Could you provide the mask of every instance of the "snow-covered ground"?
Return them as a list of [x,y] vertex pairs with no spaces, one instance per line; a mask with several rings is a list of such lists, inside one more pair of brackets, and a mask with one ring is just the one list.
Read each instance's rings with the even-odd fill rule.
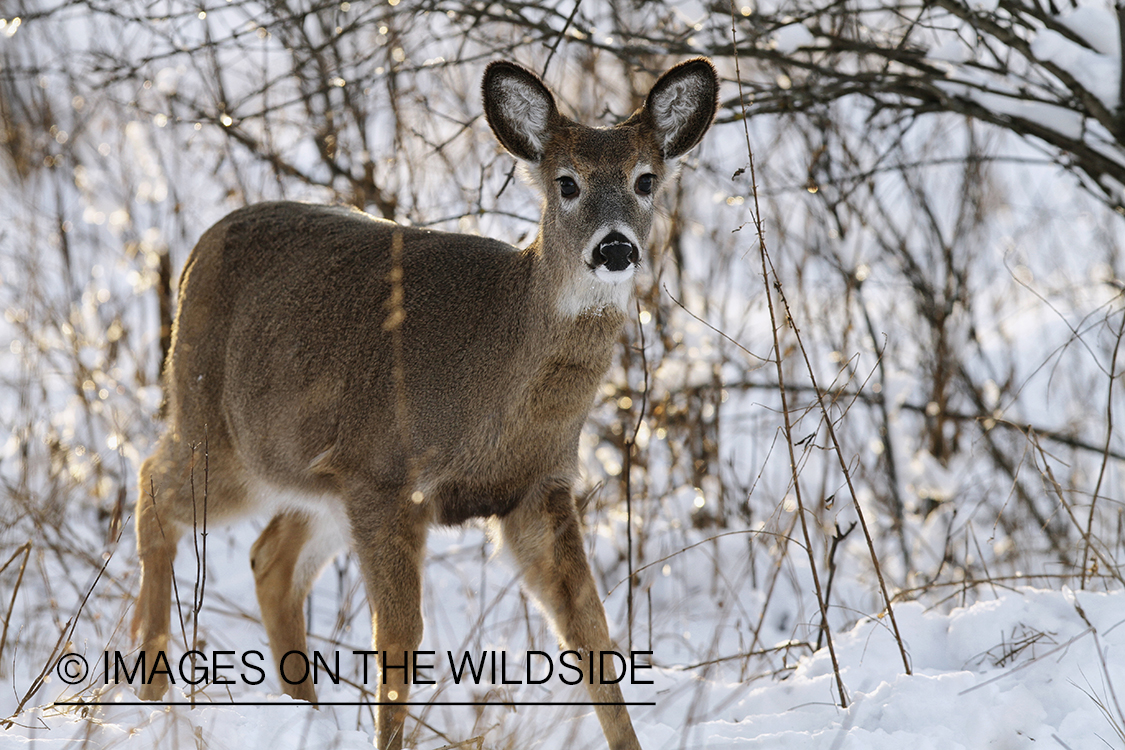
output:
[[[642,308],[583,437],[582,461],[591,493],[587,540],[614,637],[623,649],[651,651],[654,668],[623,689],[644,748],[1125,750],[1125,596],[1116,566],[1125,552],[1122,455],[1121,219],[1087,195],[1032,142],[1012,137],[963,151],[970,131],[954,120],[914,121],[895,160],[919,163],[919,182],[902,183],[885,163],[886,132],[861,146],[856,168],[873,166],[870,194],[891,210],[845,216],[846,237],[815,211],[812,154],[789,119],[753,118],[750,125],[767,212],[766,238],[822,382],[866,396],[833,413],[888,580],[911,673],[906,673],[860,532],[834,540],[856,518],[810,397],[793,406],[815,558],[836,563],[828,616],[847,705],[842,706],[828,648],[816,645],[820,618],[799,528],[771,356],[773,341],[748,218],[749,178],[741,124],[727,111],[685,168],[676,199],[678,267],[656,237],[656,269],[638,285]],[[197,582],[192,546],[182,545],[177,570],[184,625],[172,649],[261,656],[262,682],[204,687],[193,706],[138,705],[131,686],[106,686],[97,671],[106,653],[136,659],[128,627],[138,574],[129,514],[137,468],[157,435],[159,328],[154,290],[162,257],[176,272],[204,227],[238,204],[270,197],[348,201],[326,175],[280,32],[246,25],[242,3],[183,11],[176,24],[146,20],[150,4],[122,2],[90,19],[81,3],[55,19],[0,23],[0,43],[24,55],[30,90],[52,101],[57,124],[37,134],[57,160],[21,178],[0,172],[0,600],[0,749],[37,747],[257,749],[371,747],[372,713],[360,705],[310,707],[281,696],[259,620],[247,555],[259,524],[211,530],[198,631],[188,613]],[[478,77],[491,48],[445,69],[437,56],[461,49],[460,28],[419,20],[389,37],[376,4],[340,3],[367,15],[325,88],[331,95],[365,80],[374,116],[344,138],[357,159],[376,153],[377,181],[395,195],[402,220],[526,242],[537,208],[479,119]],[[424,590],[425,649],[438,655],[502,651],[521,665],[531,649],[558,655],[552,635],[479,529],[433,532]],[[414,689],[408,741],[418,748],[605,748],[581,689],[552,679],[543,685],[458,684],[436,668],[437,684]],[[929,49],[948,92],[1077,138],[1119,165],[1123,149],[1100,125],[1077,117],[1056,76],[1013,79],[984,70],[990,47],[955,26]],[[1120,102],[1117,15],[1106,1],[1085,0],[1050,29],[1028,31],[1028,54],[1055,65],[1115,112]],[[319,683],[322,702],[362,702],[353,652],[371,647],[366,605],[354,563],[342,557],[327,569],[309,601],[310,646],[343,657],[348,684]],[[238,120],[213,103],[203,54],[173,53],[112,86],[71,90],[70,60],[101,60],[102,45],[122,57],[204,45],[206,31],[239,31],[216,44]],[[584,59],[563,44],[548,77],[566,104],[595,118],[628,111],[614,79],[587,80]],[[911,267],[971,281],[949,301],[947,327],[937,332],[918,314]],[[631,476],[636,584],[632,633],[628,626],[622,427],[637,427]],[[938,412],[930,355],[940,331],[966,383],[941,382],[953,417],[936,425],[947,455],[936,459],[931,420]],[[224,133],[270,140],[311,178],[290,183]],[[386,106],[384,61],[364,56],[382,47],[417,64],[392,107]],[[805,21],[777,27],[768,42],[791,56],[822,43]],[[55,670],[61,655],[81,656],[95,671],[70,687]],[[909,196],[928,186],[940,231],[929,237]],[[809,386],[788,330],[781,344],[795,389]],[[122,493],[125,527],[118,543],[105,545],[116,494]],[[1083,561],[1083,523],[1093,503],[1095,563]],[[728,43],[729,21],[721,15],[713,33],[691,27],[717,49]],[[958,181],[970,152],[988,172],[980,183]],[[862,106],[835,112],[866,135],[869,111]],[[901,256],[873,241],[883,229],[901,235]],[[708,12],[693,1],[675,5],[683,25]],[[543,63],[546,50],[535,42],[513,53]],[[941,217],[981,208],[979,225]],[[389,120],[394,108],[419,132],[407,135]],[[954,200],[976,188],[988,194],[977,205]],[[609,5],[587,2],[579,13],[607,16]],[[953,266],[932,254],[948,240]],[[1092,591],[1074,591],[1084,566]],[[553,23],[580,9],[563,2]],[[56,701],[108,704],[62,708]],[[188,702],[181,684],[168,699]],[[141,22],[118,21],[132,7]]]
[[[657,706],[632,709],[639,735],[645,748],[732,748],[898,750],[910,748],[939,750],[1048,747],[1079,749],[1122,746],[1125,722],[1116,690],[1125,685],[1125,595],[1057,592],[1024,588],[944,615],[926,612],[917,604],[897,609],[914,672],[903,674],[897,648],[881,622],[864,622],[837,638],[836,645],[851,703],[846,710],[834,704],[834,680],[828,654],[823,650],[800,660],[789,678],[751,688],[719,680],[701,687],[693,676],[678,670],[654,670],[654,686],[632,688],[630,700],[655,700]],[[355,728],[354,709],[315,709],[266,692],[245,691],[235,696],[239,702],[260,701],[273,705],[176,707],[108,706],[80,712],[44,706],[19,715],[15,726],[0,735],[0,748],[65,748],[89,742],[98,747],[113,747],[126,740],[132,748],[211,747],[272,750],[370,747],[370,733]],[[575,746],[563,727],[544,734],[522,736],[514,746],[543,748]],[[710,719],[682,730],[701,688],[712,705]],[[582,718],[578,746],[597,746],[600,739],[595,719]],[[519,707],[529,725],[537,721],[536,713],[555,716],[558,708]],[[460,740],[465,735],[454,726],[443,726],[444,732]],[[207,700],[230,700],[211,692]],[[129,690],[115,694],[132,701]]]
[[[625,699],[639,704],[630,709],[644,748],[901,749],[1069,748],[1076,750],[1125,746],[1125,720],[1118,697],[1125,686],[1125,594],[998,587],[970,607],[947,605],[928,610],[918,602],[901,603],[894,609],[912,669],[908,676],[886,618],[865,618],[833,639],[849,704],[841,708],[828,650],[811,651],[796,642],[763,643],[785,655],[776,675],[747,674],[747,659],[718,657],[710,668],[692,663],[685,646],[658,639],[651,647],[656,667],[637,676],[655,683],[625,685]],[[70,653],[82,655],[91,668],[90,677],[69,688],[56,672],[0,736],[0,749],[36,747],[225,748],[270,750],[371,747],[371,720],[366,708],[333,706],[316,710],[281,695],[266,655],[267,680],[258,685],[241,684],[239,675],[261,676],[241,667],[224,672],[236,682],[229,689],[212,684],[196,697],[197,707],[139,705],[130,686],[105,687],[101,673],[104,650],[130,649],[121,624],[130,604],[118,596],[91,597],[71,640]],[[435,704],[412,711],[430,727],[417,733],[418,747],[435,748],[480,737],[484,747],[556,748],[597,747],[605,744],[591,708],[561,705],[467,707],[444,705],[453,702],[582,702],[583,690],[553,680],[544,686],[504,685],[487,671],[476,684],[454,685],[442,663],[449,652],[505,651],[519,674],[529,648],[559,656],[538,615],[522,618],[526,606],[504,561],[482,557],[479,531],[435,534],[427,572],[427,633],[422,649],[435,651],[437,685],[416,687],[411,700]],[[243,653],[268,653],[254,603],[244,544],[251,538],[248,528],[212,534],[208,582],[210,602],[201,619],[201,651],[229,650],[236,665]],[[705,643],[723,630],[724,610],[707,603],[706,591],[683,595],[656,586],[654,608],[666,622],[686,622],[683,637]],[[314,591],[312,633],[329,630],[339,589],[354,591],[347,565],[333,582],[332,568]],[[314,638],[310,647],[351,660],[351,651],[368,648],[360,611],[351,625],[330,638]],[[0,697],[0,713],[9,714],[39,668],[20,653],[12,689]],[[320,681],[321,700],[353,703],[362,697],[355,687]],[[739,546],[726,543],[713,551],[722,570],[737,571]],[[76,699],[111,704],[78,708],[51,705]],[[617,588],[608,600],[612,620],[623,598]],[[166,699],[183,704],[190,700],[180,685]],[[191,580],[180,576],[181,596],[190,596]],[[127,569],[131,562],[114,557],[109,567]],[[734,629],[720,640],[720,650],[733,644]],[[181,567],[191,567],[190,552],[180,556]]]

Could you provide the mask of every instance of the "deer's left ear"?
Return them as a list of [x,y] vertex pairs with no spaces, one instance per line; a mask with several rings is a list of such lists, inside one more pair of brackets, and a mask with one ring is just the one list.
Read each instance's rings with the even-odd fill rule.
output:
[[650,119],[665,159],[672,160],[685,154],[698,144],[710,126],[716,112],[718,100],[718,78],[714,66],[708,59],[700,57],[685,61],[668,70],[655,84],[648,95],[644,108],[644,115]]

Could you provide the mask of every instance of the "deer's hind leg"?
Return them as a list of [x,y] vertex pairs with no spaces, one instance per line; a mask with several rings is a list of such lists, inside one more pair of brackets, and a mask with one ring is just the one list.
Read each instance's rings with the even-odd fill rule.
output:
[[[346,536],[334,519],[289,509],[274,516],[252,547],[250,561],[254,575],[258,602],[276,666],[280,669],[282,657],[291,651],[307,652],[307,629],[304,606],[308,594],[323,568],[346,543]],[[282,689],[292,697],[316,703],[315,685],[309,679],[299,680],[299,674],[281,674]]]
[[[565,486],[555,486],[530,494],[513,512],[501,519],[500,526],[503,545],[510,550],[518,564],[526,587],[545,612],[566,647],[584,653],[612,650],[605,613],[583,547],[580,523],[571,490]],[[598,718],[611,750],[641,750],[618,684],[600,684],[586,684]],[[607,671],[615,671],[612,658],[606,665]],[[615,679],[617,674],[607,674],[608,678]]]
[[[181,491],[184,482],[179,470],[165,458],[167,441],[162,439],[156,453],[144,462],[140,474],[140,484],[135,513],[135,529],[141,569],[141,583],[132,623],[132,638],[139,639],[146,670],[152,670],[160,655],[167,652],[170,630],[170,611],[172,598],[173,568],[177,544],[184,528],[178,512],[181,503],[172,495]],[[143,681],[138,693],[142,700],[159,700],[167,690],[168,682],[166,675],[158,674],[149,682]]]
[[166,662],[164,668],[173,662],[167,654],[172,626],[171,609],[174,592],[181,603],[186,592],[175,592],[173,567],[178,542],[185,533],[204,530],[208,524],[215,525],[237,513],[246,492],[224,442],[212,439],[205,459],[204,448],[175,439],[169,431],[159,440],[156,450],[142,465],[135,511],[135,527],[141,570],[141,583],[131,628],[133,639],[139,640],[144,659],[145,677],[152,673],[153,679],[143,683],[137,693],[144,700],[159,700],[168,689],[167,673],[153,671],[162,655]]

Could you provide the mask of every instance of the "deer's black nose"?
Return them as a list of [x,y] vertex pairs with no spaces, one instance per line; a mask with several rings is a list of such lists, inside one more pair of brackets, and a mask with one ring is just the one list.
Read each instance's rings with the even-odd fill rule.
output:
[[614,231],[606,235],[593,251],[595,267],[604,265],[606,269],[612,272],[618,272],[627,269],[630,265],[639,261],[639,250],[626,236],[619,232]]

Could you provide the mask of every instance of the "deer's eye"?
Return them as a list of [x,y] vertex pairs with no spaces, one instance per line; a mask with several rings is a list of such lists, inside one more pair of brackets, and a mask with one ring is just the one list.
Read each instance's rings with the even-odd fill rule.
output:
[[562,176],[557,179],[559,186],[561,196],[568,199],[577,197],[579,193],[579,188],[574,179],[568,176]]
[[655,175],[651,174],[643,174],[638,177],[635,186],[635,192],[639,195],[646,196],[651,195],[655,178]]

